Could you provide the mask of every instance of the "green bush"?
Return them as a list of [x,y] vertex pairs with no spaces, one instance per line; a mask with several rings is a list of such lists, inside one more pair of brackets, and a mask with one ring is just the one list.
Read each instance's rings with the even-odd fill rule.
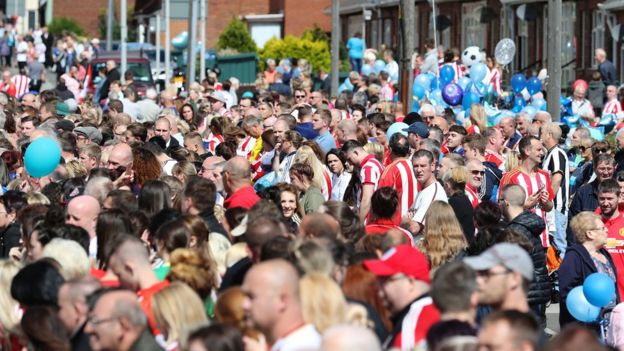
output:
[[251,36],[245,23],[237,18],[233,17],[231,21],[226,28],[220,35],[218,39],[217,46],[218,50],[232,49],[237,51],[240,53],[256,52],[256,45]]
[[313,40],[312,36],[308,34],[304,34],[303,38],[298,38],[294,36],[287,36],[283,39],[272,38],[267,42],[260,54],[260,69],[264,70],[266,64],[266,60],[270,58],[274,59],[278,61],[285,58],[296,59],[307,59],[313,71],[317,71],[320,69],[329,70],[331,65],[331,58],[329,46],[327,42],[323,40]]
[[49,32],[55,35],[60,35],[64,32],[69,32],[74,34],[78,36],[84,36],[85,32],[83,28],[74,20],[70,18],[62,17],[53,19],[48,25]]

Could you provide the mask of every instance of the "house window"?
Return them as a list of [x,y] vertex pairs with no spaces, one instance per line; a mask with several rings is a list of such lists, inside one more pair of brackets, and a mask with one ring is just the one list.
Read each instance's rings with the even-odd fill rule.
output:
[[561,35],[562,63],[563,67],[562,72],[562,86],[565,87],[569,85],[574,81],[576,74],[575,75],[576,67],[576,41],[575,34],[576,12],[576,2],[564,2],[562,5],[562,26]]
[[482,9],[486,4],[484,0],[479,2],[463,4],[462,7],[462,47],[465,48],[469,46],[476,46],[480,48],[485,48],[487,37],[487,25],[480,22],[481,12]]
[[606,17],[606,13],[602,11],[594,11],[593,13],[592,44],[592,48],[591,57],[593,57],[594,53],[597,48],[604,48],[605,42]]

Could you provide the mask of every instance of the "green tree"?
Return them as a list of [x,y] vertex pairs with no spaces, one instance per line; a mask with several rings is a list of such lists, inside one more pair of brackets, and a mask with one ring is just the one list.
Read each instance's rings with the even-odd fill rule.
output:
[[245,23],[239,19],[233,17],[231,21],[226,28],[221,34],[218,39],[217,46],[218,50],[232,49],[238,51],[239,53],[256,52],[256,45],[251,36]]
[[85,35],[84,29],[73,19],[65,17],[61,17],[59,18],[55,18],[49,25],[48,23],[48,28],[49,32],[55,35],[60,35],[64,32],[72,33],[76,35],[81,36]]
[[238,51],[239,53],[248,52],[257,52],[256,44],[252,39],[246,24],[236,17],[232,17],[232,20],[221,34],[217,43],[217,48],[220,50],[232,49]]
[[283,58],[298,59],[306,59],[311,64],[312,70],[317,71],[320,69],[329,70],[331,63],[331,59],[329,46],[326,41],[316,41],[311,39],[311,37],[304,34],[304,38],[300,38],[293,36],[287,36],[283,39],[273,38],[266,42],[264,47],[260,54],[260,67],[263,71],[267,59],[271,58],[278,61]]

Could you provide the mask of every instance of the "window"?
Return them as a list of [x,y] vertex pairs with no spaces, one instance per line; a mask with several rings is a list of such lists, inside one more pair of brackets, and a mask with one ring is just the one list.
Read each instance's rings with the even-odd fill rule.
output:
[[574,81],[576,74],[576,41],[575,34],[576,12],[576,4],[573,2],[564,2],[562,5],[562,28],[561,33],[562,65],[564,65],[562,72],[562,86],[566,87]]
[[479,2],[469,3],[462,5],[462,47],[465,48],[471,46],[476,46],[480,48],[486,48],[487,32],[487,25],[480,22],[481,10],[486,4],[484,0]]

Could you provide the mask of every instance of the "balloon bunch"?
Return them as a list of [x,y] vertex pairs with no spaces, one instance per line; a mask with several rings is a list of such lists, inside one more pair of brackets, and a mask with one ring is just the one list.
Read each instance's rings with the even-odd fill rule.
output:
[[519,73],[512,76],[511,81],[511,86],[514,94],[512,111],[516,113],[522,111],[526,112],[533,117],[537,111],[546,111],[547,107],[546,102],[541,93],[542,89],[542,82],[536,77],[532,77],[528,79],[523,74]]
[[608,306],[615,298],[616,294],[614,281],[608,276],[602,273],[593,273],[586,278],[582,286],[578,286],[572,289],[568,294],[566,301],[566,306],[571,315],[579,321],[587,323],[597,322],[600,314],[601,308]]
[[420,74],[414,79],[413,90],[414,111],[418,110],[419,102],[426,97],[430,103],[436,106],[449,107],[453,107],[457,113],[462,111],[468,113],[473,104],[478,104],[484,101],[492,101],[496,99],[496,94],[491,85],[483,82],[489,72],[485,64],[478,63],[471,66],[470,71],[470,77],[464,76],[458,79],[454,83],[456,73],[452,66],[448,65],[443,65],[440,69],[439,77],[436,77],[431,74]]

